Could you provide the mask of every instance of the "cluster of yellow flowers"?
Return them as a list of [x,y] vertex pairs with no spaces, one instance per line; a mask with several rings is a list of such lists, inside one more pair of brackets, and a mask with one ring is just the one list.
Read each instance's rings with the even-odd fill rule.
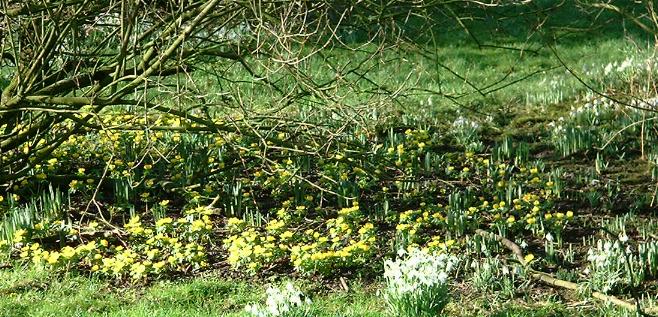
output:
[[[159,219],[155,224],[144,225],[138,216],[132,217],[124,227],[129,236],[125,242],[118,236],[103,238],[98,237],[84,243],[79,238],[75,239],[70,234],[78,234],[77,230],[68,232],[68,240],[78,245],[69,245],[59,248],[41,245],[36,237],[29,237],[29,232],[23,228],[14,232],[13,245],[23,245],[17,250],[21,259],[30,260],[34,264],[41,267],[89,270],[93,273],[121,279],[128,277],[137,280],[170,272],[184,272],[200,269],[208,266],[207,251],[214,225],[210,217],[213,211],[207,208],[202,207],[186,211],[185,215],[175,220],[169,217]],[[95,236],[100,226],[93,221],[85,230]],[[9,242],[3,241],[1,244],[6,246]]]
[[427,147],[433,145],[427,130],[414,130],[408,129],[404,132],[405,136],[402,143],[396,145],[392,145],[387,148],[386,153],[389,156],[395,159],[395,166],[399,167],[403,167],[408,169],[412,168],[413,162],[417,157],[427,151]]
[[[46,183],[51,174],[75,175],[69,184],[70,192],[92,190],[100,176],[107,172],[109,177],[128,188],[123,201],[108,205],[117,210],[128,210],[120,205],[145,206],[159,216],[154,223],[137,216],[130,218],[122,230],[126,235],[109,235],[101,240],[95,232],[101,232],[98,224],[76,229],[46,221],[17,233],[12,242],[4,242],[5,249],[22,242],[17,253],[39,265],[57,267],[77,267],[107,276],[140,278],[176,271],[194,270],[208,265],[207,247],[214,230],[211,209],[197,208],[178,216],[164,217],[168,201],[155,202],[173,187],[185,197],[166,197],[175,201],[183,199],[190,204],[201,204],[218,196],[229,212],[241,213],[247,209],[266,214],[262,226],[236,218],[225,219],[228,233],[223,242],[230,263],[234,268],[255,273],[274,266],[290,266],[300,271],[327,273],[337,269],[362,265],[377,255],[390,251],[384,244],[377,245],[377,236],[396,235],[399,245],[431,252],[450,252],[462,243],[461,237],[471,229],[489,225],[514,230],[557,230],[573,217],[573,212],[556,212],[552,202],[558,189],[554,181],[535,164],[523,165],[492,161],[490,156],[473,153],[435,153],[431,151],[440,137],[425,130],[410,130],[393,135],[374,145],[372,153],[364,154],[341,147],[332,147],[316,160],[273,146],[280,141],[293,139],[295,135],[281,132],[264,142],[236,134],[198,134],[173,131],[108,129],[89,135],[71,137],[46,160],[35,166],[30,177]],[[194,127],[192,122],[166,115],[128,115],[114,113],[94,119],[109,127],[146,126]],[[331,195],[323,195],[311,184],[348,196],[359,193],[362,202],[369,201],[367,213],[356,204],[339,210],[330,209],[341,200]],[[66,232],[68,248],[57,248],[36,244],[40,236],[61,231]],[[262,164],[251,158],[264,153],[263,146],[270,147],[267,153],[270,163]],[[281,207],[270,215],[263,211],[274,202]],[[398,214],[388,206],[407,210]],[[376,208],[387,209],[379,214]]]
[[397,248],[406,248],[408,252],[414,249],[418,249],[424,252],[437,253],[442,253],[450,251],[457,247],[456,240],[448,238],[445,240],[435,233],[443,228],[442,232],[448,232],[447,228],[448,224],[446,214],[447,207],[440,204],[428,206],[422,202],[420,210],[410,210],[400,213],[396,227],[397,239]]
[[516,228],[523,227],[537,232],[552,231],[559,230],[565,226],[567,221],[572,219],[574,215],[572,211],[563,212],[555,211],[551,211],[546,207],[550,205],[550,201],[545,200],[535,194],[524,194],[521,199],[513,199],[512,206],[508,206],[504,201],[494,203],[490,210],[493,217],[493,222],[499,225],[505,225],[511,228]]
[[[284,252],[287,248],[287,245],[280,243],[281,238],[267,233],[263,234],[256,231],[254,227],[249,229],[229,236],[224,240],[224,244],[227,248],[229,253],[228,258],[228,262],[235,268],[242,268],[244,265],[249,272],[255,273],[264,266],[270,265],[283,256]],[[228,222],[235,222],[235,220],[231,220]]]
[[332,270],[362,264],[374,255],[375,229],[373,224],[365,221],[363,216],[359,214],[359,207],[357,203],[352,207],[340,209],[335,218],[321,219],[314,225],[315,229],[297,230],[301,225],[299,221],[292,221],[289,214],[284,208],[277,213],[287,220],[275,219],[270,220],[262,231],[252,227],[247,228],[245,222],[236,218],[227,219],[227,227],[231,235],[224,240],[224,244],[229,253],[228,262],[236,268],[246,267],[248,271],[254,273],[266,266],[285,263],[292,264],[297,270],[308,273],[315,272],[328,273]]
[[[446,242],[433,235],[437,232],[450,233],[449,236],[459,236],[467,227],[477,228],[483,225],[497,227],[501,233],[511,229],[515,234],[525,229],[537,233],[552,232],[559,235],[566,225],[574,216],[573,212],[552,211],[556,194],[554,181],[551,180],[534,165],[527,166],[502,163],[491,164],[489,160],[467,151],[464,156],[451,161],[446,170],[448,176],[461,180],[468,176],[468,181],[476,181],[480,188],[465,195],[469,196],[480,195],[475,202],[466,202],[464,206],[445,206],[441,204],[430,204],[420,203],[420,208],[400,213],[396,224],[397,240],[398,246],[435,250],[437,246],[442,250],[448,249],[447,241],[451,241],[450,246],[454,246],[455,242],[448,236]],[[524,193],[520,198],[518,193]],[[461,166],[461,170],[454,168]]]

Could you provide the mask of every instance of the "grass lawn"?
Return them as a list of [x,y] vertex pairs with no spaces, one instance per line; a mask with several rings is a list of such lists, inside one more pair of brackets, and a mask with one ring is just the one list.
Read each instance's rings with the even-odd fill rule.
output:
[[[218,277],[208,274],[183,280],[156,282],[150,285],[113,285],[109,282],[82,276],[54,275],[33,269],[18,268],[0,270],[0,317],[36,316],[132,316],[136,317],[175,316],[250,316],[243,311],[246,304],[264,301],[265,281],[250,281]],[[556,316],[631,316],[635,314],[602,305],[598,302],[577,300],[570,302],[559,301],[560,294],[544,288],[544,293],[534,289],[523,297],[510,300],[499,300],[494,294],[486,295],[473,292],[457,293],[447,308],[448,316],[489,316],[493,317]],[[326,316],[365,317],[386,316],[386,304],[376,290],[382,285],[370,283],[363,284],[359,282],[350,283],[348,292],[342,289],[337,282],[333,285],[299,280],[295,282],[308,294],[312,294],[314,316],[322,317]]]

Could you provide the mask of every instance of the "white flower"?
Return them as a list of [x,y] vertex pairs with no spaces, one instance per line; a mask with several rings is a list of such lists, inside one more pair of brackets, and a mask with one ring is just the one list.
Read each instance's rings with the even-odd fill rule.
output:
[[550,232],[548,233],[547,233],[545,237],[548,242],[553,242],[553,237]]
[[[442,299],[436,303],[438,309],[442,309],[448,294],[447,286],[449,274],[458,260],[454,257],[443,254],[439,255],[425,253],[417,249],[409,251],[406,256],[394,261],[388,259],[384,263],[384,275],[387,284],[383,293],[392,310],[399,309],[400,305],[412,305],[418,301],[429,300],[436,301],[438,298],[429,296],[431,294],[441,294]],[[394,315],[398,314],[394,310]]]
[[[288,316],[288,313],[295,311],[297,312],[302,311],[306,317],[307,310],[307,306],[311,304],[311,300],[303,295],[292,283],[287,283],[284,288],[281,289],[273,287],[269,287],[266,291],[267,297],[265,306],[254,305],[250,304],[245,307],[245,311],[255,317],[265,317]],[[299,316],[295,312],[294,316]],[[301,301],[304,296],[305,300]]]
[[621,233],[619,236],[619,241],[621,241],[623,243],[627,242],[629,239],[629,238],[625,233]]

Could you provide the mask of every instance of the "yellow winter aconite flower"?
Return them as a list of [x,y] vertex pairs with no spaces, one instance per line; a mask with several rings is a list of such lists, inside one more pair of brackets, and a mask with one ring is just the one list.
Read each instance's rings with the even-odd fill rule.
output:
[[399,231],[405,231],[411,227],[409,226],[411,225],[407,224],[401,223],[403,224],[399,224],[396,226],[396,230]]
[[272,220],[267,224],[266,229],[268,231],[277,231],[285,226],[285,223],[276,219],[275,219],[273,220]]
[[156,227],[162,227],[171,224],[173,221],[174,220],[170,217],[160,218],[156,223]]
[[524,258],[524,260],[526,264],[529,263],[535,259],[534,255],[531,253],[527,254]]
[[25,229],[19,229],[14,232],[13,241],[14,243],[18,243],[22,242],[27,232]]
[[288,230],[284,232],[280,235],[280,237],[283,241],[284,240],[288,239],[292,237],[293,237],[294,233]]
[[47,257],[46,260],[48,264],[53,265],[57,264],[58,261],[60,257],[60,253],[58,252],[50,252]]
[[69,259],[73,258],[76,254],[76,253],[75,249],[69,246],[65,246],[67,247],[62,248],[61,252],[61,256],[65,258],[65,259]]

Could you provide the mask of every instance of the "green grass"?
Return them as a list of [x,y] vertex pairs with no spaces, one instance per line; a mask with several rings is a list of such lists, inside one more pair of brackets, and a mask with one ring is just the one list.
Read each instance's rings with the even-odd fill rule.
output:
[[[52,276],[47,272],[18,268],[0,271],[0,317],[41,316],[132,316],[136,317],[175,316],[207,316],[248,317],[243,311],[245,304],[264,301],[264,288],[267,283],[242,280],[227,279],[215,276],[198,277],[186,280],[157,282],[147,286],[119,286],[81,276],[68,275]],[[633,314],[610,308],[595,302],[580,302],[576,305],[547,296],[509,301],[492,300],[480,294],[456,294],[446,310],[449,316],[525,317],[534,316],[633,316]],[[351,283],[349,291],[335,290],[316,282],[297,281],[303,290],[313,298],[313,315],[319,317],[364,317],[387,316],[384,303],[375,290],[378,284]]]
[[[550,11],[544,26],[538,33],[533,30],[534,23],[541,21],[541,16],[534,17],[537,21],[524,17],[493,20],[501,14],[511,16],[512,12],[498,12],[494,9],[482,13],[468,12],[472,17],[464,22],[474,36],[468,34],[452,20],[444,18],[436,28],[433,39],[422,38],[413,48],[392,46],[378,53],[378,47],[357,42],[351,44],[361,50],[352,52],[341,49],[328,49],[300,63],[300,68],[317,83],[328,82],[337,75],[330,69],[350,69],[364,61],[354,74],[343,74],[347,83],[336,83],[336,91],[341,103],[367,113],[379,104],[368,91],[382,88],[388,91],[399,91],[399,98],[391,104],[386,93],[381,96],[384,108],[379,114],[397,110],[393,116],[409,117],[425,123],[447,108],[458,108],[462,106],[488,113],[504,107],[530,111],[572,101],[589,90],[563,67],[557,56],[589,85],[599,90],[627,88],[627,83],[614,74],[604,74],[604,68],[610,63],[620,63],[629,57],[637,61],[649,58],[653,52],[652,38],[620,20],[619,16],[606,11],[597,15],[583,12],[572,3],[568,3]],[[276,94],[256,87],[240,68],[229,68],[228,77],[246,81],[241,86],[254,111],[262,111],[262,105],[270,104]],[[215,91],[222,84],[203,74],[198,81],[202,90]],[[294,90],[298,83],[294,80],[283,80],[283,87]],[[537,6],[544,7],[555,5],[555,1],[538,1]],[[331,103],[326,110],[330,113],[336,105]],[[256,67],[257,72],[265,73],[264,67]],[[368,81],[360,80],[367,70]],[[299,110],[303,117],[312,115]],[[280,74],[272,74],[273,78],[280,78]]]
[[[158,282],[148,286],[114,286],[102,281],[80,276],[51,276],[48,272],[20,269],[0,271],[0,316],[14,317],[23,316],[209,316],[247,316],[243,311],[246,304],[264,301],[264,283],[258,283],[214,277],[200,277],[188,280]],[[382,315],[382,303],[369,287],[355,285],[350,292],[334,292],[324,289],[319,296],[313,297],[316,316],[326,316],[365,317]],[[305,285],[308,293],[320,285]]]

